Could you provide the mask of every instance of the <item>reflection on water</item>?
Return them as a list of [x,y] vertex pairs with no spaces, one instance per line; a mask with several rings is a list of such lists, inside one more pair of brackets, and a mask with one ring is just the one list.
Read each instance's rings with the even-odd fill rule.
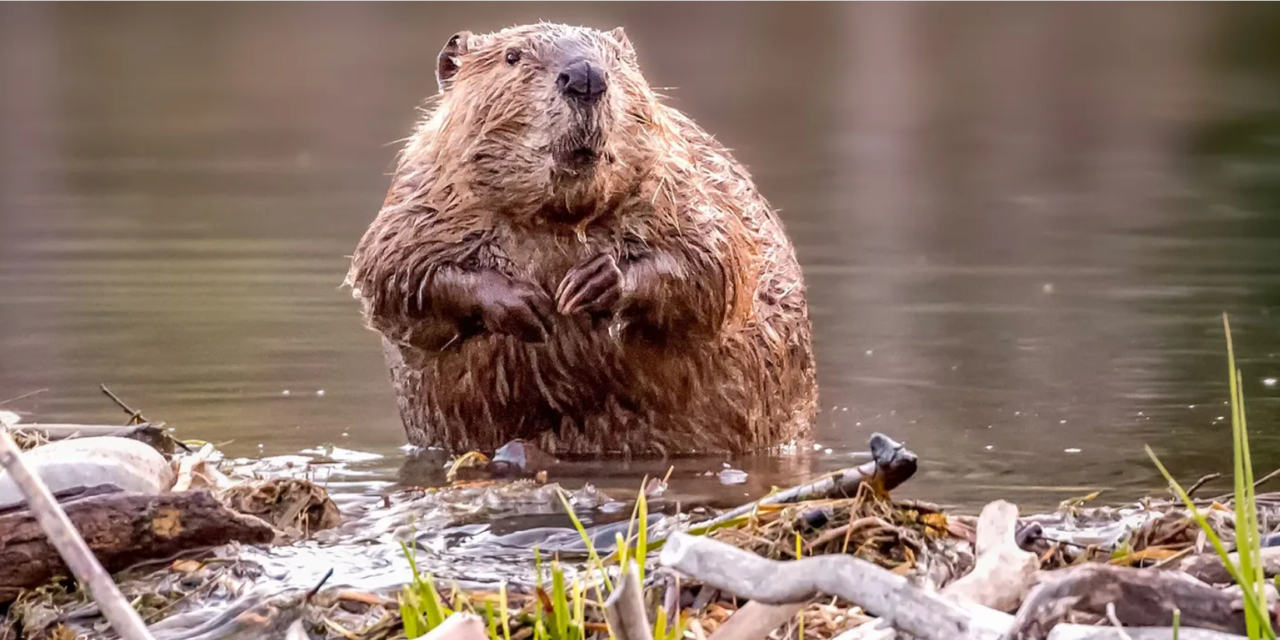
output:
[[[811,471],[846,466],[874,429],[909,443],[924,463],[905,493],[968,506],[997,493],[1040,505],[1102,486],[1142,491],[1159,485],[1141,446],[1150,442],[1183,477],[1224,469],[1229,456],[1223,343],[1218,313],[1233,314],[1259,467],[1280,466],[1280,389],[1262,382],[1280,375],[1280,339],[1273,316],[1280,287],[1280,143],[1280,55],[1275,8],[1208,5],[627,5],[595,5],[4,5],[0,22],[0,399],[47,388],[42,394],[4,406],[46,421],[113,421],[122,417],[96,390],[99,382],[187,436],[225,442],[232,455],[294,452],[324,441],[385,454],[379,473],[414,483],[439,473],[435,461],[403,461],[401,432],[375,335],[361,328],[355,303],[339,287],[348,254],[381,202],[391,158],[433,85],[433,56],[450,33],[545,19],[627,28],[652,83],[734,149],[783,213],[809,278],[823,400],[818,449],[798,459],[729,461],[751,473],[747,484],[725,487],[700,473],[719,471],[724,460],[681,461],[673,481],[694,499],[728,501],[797,481]],[[665,464],[586,467],[572,474],[626,487]]]

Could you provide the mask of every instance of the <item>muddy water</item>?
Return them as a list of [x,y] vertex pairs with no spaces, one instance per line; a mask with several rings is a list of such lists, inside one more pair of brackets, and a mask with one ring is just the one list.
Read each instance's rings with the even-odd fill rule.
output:
[[[786,218],[809,277],[823,400],[816,451],[784,459],[680,461],[672,487],[690,501],[733,502],[850,462],[874,429],[906,441],[925,462],[904,493],[965,507],[997,494],[1040,506],[1102,487],[1130,495],[1159,485],[1141,447],[1149,443],[1186,479],[1226,467],[1229,453],[1221,311],[1233,314],[1259,468],[1280,466],[1280,183],[1280,49],[1273,38],[1280,16],[1271,6],[1168,5],[515,5],[459,4],[196,5],[5,5],[0,11],[0,399],[44,391],[1,407],[33,420],[104,422],[123,417],[96,389],[100,382],[187,437],[217,441],[232,455],[287,454],[328,442],[382,457],[355,465],[366,473],[333,485],[356,493],[389,482],[430,482],[440,477],[439,460],[407,456],[375,335],[361,328],[354,302],[339,287],[351,249],[381,201],[393,152],[415,118],[414,106],[433,91],[433,57],[449,34],[544,18],[628,29],[651,81],[736,151]],[[561,480],[630,488],[665,464],[605,464],[575,466]],[[724,485],[714,475],[726,463],[749,472],[746,484]]]

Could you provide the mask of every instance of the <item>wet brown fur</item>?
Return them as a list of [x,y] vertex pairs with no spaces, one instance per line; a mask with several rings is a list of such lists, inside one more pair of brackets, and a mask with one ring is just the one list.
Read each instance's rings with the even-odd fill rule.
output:
[[[620,29],[610,32],[542,23],[486,35],[458,34],[441,54],[441,96],[403,148],[384,206],[358,245],[347,281],[362,302],[367,326],[381,333],[406,432],[412,444],[454,450],[492,450],[513,438],[525,438],[556,454],[677,454],[756,451],[805,439],[816,412],[815,369],[802,273],[778,216],[727,150],[682,113],[661,104],[638,69],[634,51]],[[613,257],[621,274],[621,299],[605,317],[556,313],[544,342],[485,327],[476,289],[498,281],[532,296],[552,298],[569,272],[603,254]],[[568,108],[554,87],[558,61],[583,54],[606,68],[609,89],[589,117]],[[583,167],[564,160],[577,147],[596,152],[594,166]],[[513,49],[522,56],[514,67],[506,57]]]

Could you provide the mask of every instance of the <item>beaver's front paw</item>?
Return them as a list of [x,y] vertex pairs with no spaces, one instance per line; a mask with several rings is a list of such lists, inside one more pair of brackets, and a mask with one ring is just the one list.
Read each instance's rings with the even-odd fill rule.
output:
[[490,332],[515,336],[527,342],[544,342],[551,331],[554,311],[550,297],[539,287],[502,278],[494,278],[483,283],[476,292],[480,305],[481,318],[486,329]]
[[584,312],[594,315],[608,315],[614,312],[622,297],[622,274],[613,256],[602,254],[575,267],[568,272],[556,291],[557,309],[561,314],[567,315],[579,312]]

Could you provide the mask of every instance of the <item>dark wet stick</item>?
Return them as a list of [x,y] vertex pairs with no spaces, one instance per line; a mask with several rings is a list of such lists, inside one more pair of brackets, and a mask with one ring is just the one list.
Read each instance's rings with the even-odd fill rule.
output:
[[848,497],[856,494],[859,486],[865,483],[876,489],[886,491],[892,490],[913,476],[917,468],[917,456],[903,445],[879,433],[873,433],[869,442],[872,457],[872,461],[860,466],[846,469],[828,474],[813,482],[793,488],[741,506],[710,520],[696,524],[699,528],[715,526],[749,513],[759,506],[799,502],[836,496]]

